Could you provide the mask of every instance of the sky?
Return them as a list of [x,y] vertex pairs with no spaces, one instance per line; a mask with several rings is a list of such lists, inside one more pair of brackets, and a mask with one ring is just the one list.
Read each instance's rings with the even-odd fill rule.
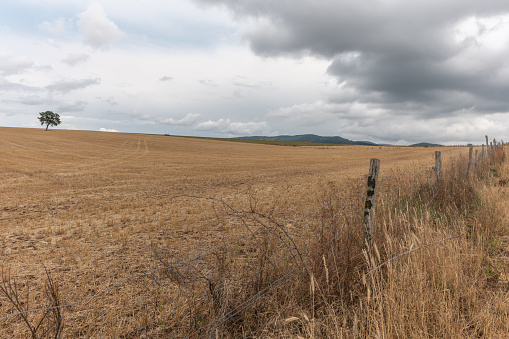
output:
[[60,115],[63,129],[217,137],[232,137],[256,135],[311,134],[402,145],[423,142],[450,144],[482,143],[485,137],[509,140],[509,0],[446,0],[442,1],[408,0],[114,0],[97,1],[77,0],[3,0],[0,5],[0,126],[42,128],[37,118],[39,112],[50,110]]

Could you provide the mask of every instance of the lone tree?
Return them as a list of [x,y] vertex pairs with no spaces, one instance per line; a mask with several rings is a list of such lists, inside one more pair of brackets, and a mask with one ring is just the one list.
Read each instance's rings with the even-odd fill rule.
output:
[[42,125],[46,124],[46,130],[48,130],[49,126],[56,126],[60,124],[61,123],[59,114],[55,113],[51,111],[48,111],[44,112],[40,112],[40,117],[39,115],[38,119]]

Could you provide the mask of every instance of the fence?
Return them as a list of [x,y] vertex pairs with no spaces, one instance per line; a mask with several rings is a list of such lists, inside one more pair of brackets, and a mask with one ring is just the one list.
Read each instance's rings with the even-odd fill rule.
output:
[[[213,212],[207,222],[240,225],[238,238],[181,259],[171,248],[152,248],[154,260],[152,269],[127,277],[107,288],[81,300],[67,303],[61,302],[54,282],[49,274],[46,292],[50,305],[32,310],[23,300],[25,288],[5,273],[0,288],[0,294],[11,303],[13,312],[0,318],[0,330],[13,337],[15,333],[28,333],[34,338],[49,335],[56,337],[153,337],[157,336],[186,338],[197,337],[256,337],[269,328],[275,328],[278,321],[274,310],[280,305],[287,307],[314,302],[314,283],[317,279],[334,280],[334,286],[348,288],[359,276],[359,272],[347,270],[353,267],[362,267],[363,251],[367,243],[376,238],[376,211],[400,204],[411,195],[425,205],[431,203],[440,192],[444,171],[451,168],[451,164],[443,170],[440,152],[435,152],[435,163],[379,177],[381,162],[373,160],[368,175],[341,187],[329,187],[331,197],[315,208],[292,218],[280,220],[269,212],[252,209],[239,209],[218,198],[182,196],[173,199],[188,199],[208,205],[208,210]],[[471,174],[489,162],[489,158],[502,143],[493,142],[472,158],[473,150],[471,146],[466,176]],[[390,262],[425,247],[434,245],[456,238],[451,237],[400,254],[365,272],[369,274]],[[330,268],[334,266],[345,271],[333,278]],[[301,281],[309,281],[312,289]],[[425,193],[421,190],[424,186],[429,190]]]

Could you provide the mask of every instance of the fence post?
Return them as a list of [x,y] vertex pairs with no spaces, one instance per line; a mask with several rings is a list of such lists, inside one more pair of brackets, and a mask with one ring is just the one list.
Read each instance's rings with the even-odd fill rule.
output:
[[497,148],[497,143],[495,137],[493,140],[493,150],[496,150]]
[[488,137],[489,136],[485,135],[486,143],[486,151],[485,155],[487,160],[489,155],[489,149],[488,151],[489,146]]
[[364,212],[364,222],[363,224],[364,236],[366,240],[370,240],[372,238],[374,230],[375,205],[376,201],[376,196],[380,166],[380,159],[371,159],[369,173],[367,183],[367,193]]
[[480,151],[476,150],[475,151],[475,160],[474,165],[475,163],[475,167],[477,170],[479,160],[478,153]]
[[439,151],[435,151],[435,166],[434,168],[436,176],[437,181],[441,182],[442,180],[442,165],[441,152]]
[[480,158],[481,156],[481,161],[484,161],[485,153],[485,146],[486,145],[482,144],[482,149],[481,154]]
[[467,171],[466,175],[468,176],[469,175],[472,163],[473,153],[473,146],[469,146],[469,158],[468,162]]

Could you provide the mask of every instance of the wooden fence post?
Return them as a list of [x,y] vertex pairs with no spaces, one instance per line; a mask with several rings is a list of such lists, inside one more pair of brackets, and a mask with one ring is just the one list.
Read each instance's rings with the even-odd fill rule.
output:
[[468,162],[467,171],[466,175],[468,176],[469,175],[472,163],[473,153],[473,146],[469,146],[469,158]]
[[485,155],[487,160],[489,155],[489,149],[488,151],[489,146],[488,137],[489,136],[485,135],[486,143],[486,150]]
[[380,166],[380,159],[371,159],[369,173],[367,183],[367,193],[364,212],[364,221],[363,225],[364,235],[365,239],[369,241],[372,238],[374,230],[375,205],[376,201],[376,196]]
[[485,153],[485,146],[486,145],[482,144],[481,159],[483,161],[484,161]]
[[441,152],[439,151],[435,151],[435,166],[434,168],[436,176],[437,181],[441,182],[442,180],[442,165]]
[[475,167],[477,170],[479,159],[478,154],[478,150],[475,150],[475,160],[474,165],[475,163]]
[[493,150],[496,150],[497,148],[497,143],[495,137],[493,140]]

